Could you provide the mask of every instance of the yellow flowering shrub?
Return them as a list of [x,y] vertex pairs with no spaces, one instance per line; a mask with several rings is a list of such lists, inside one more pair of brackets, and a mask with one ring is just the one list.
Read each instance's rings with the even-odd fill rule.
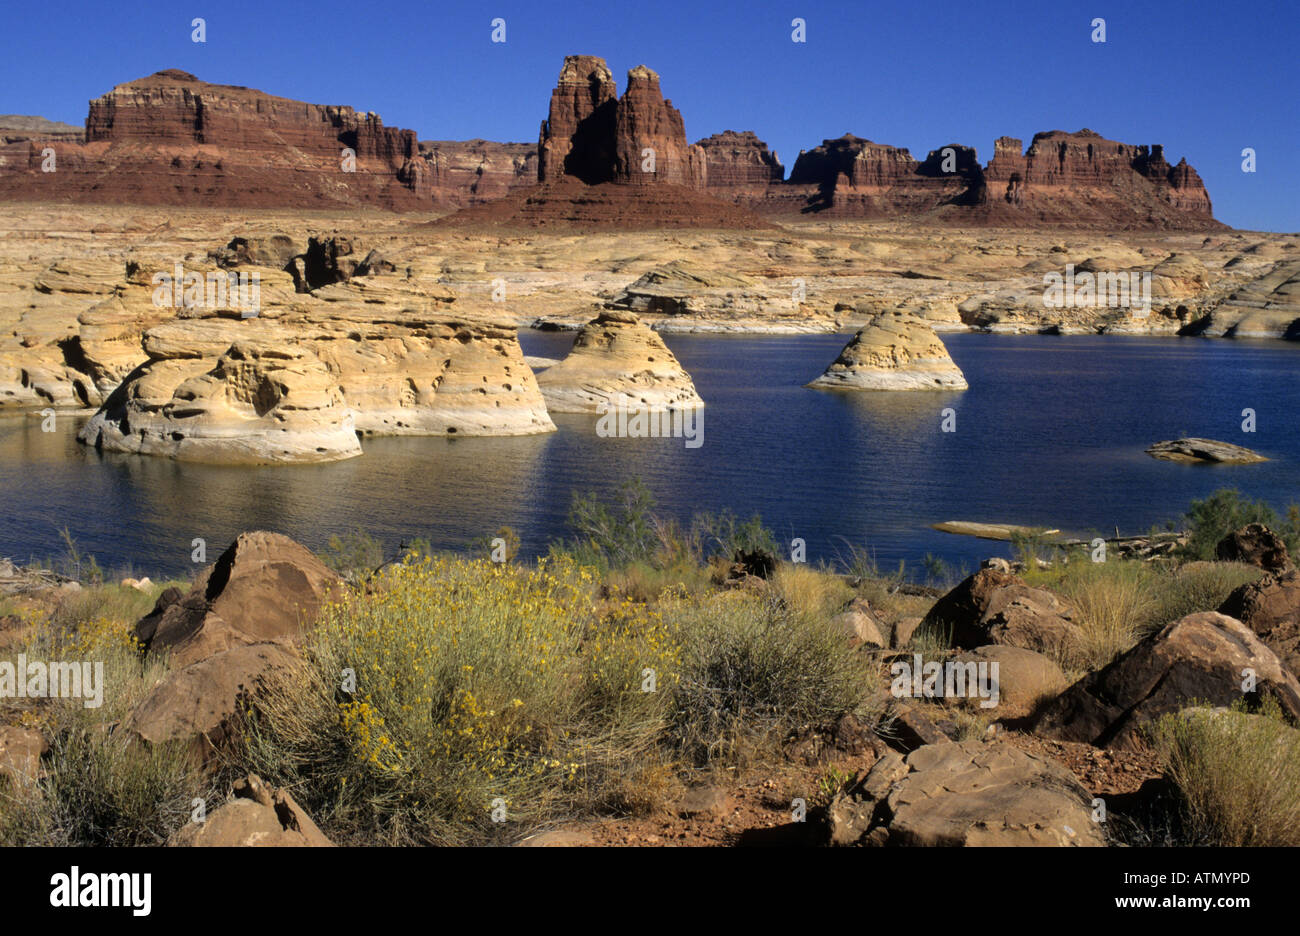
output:
[[[565,556],[540,561],[535,568],[426,554],[387,568],[365,593],[356,592],[323,609],[308,650],[314,662],[315,705],[279,706],[267,707],[272,719],[259,730],[283,733],[272,745],[253,743],[254,753],[286,752],[298,773],[315,773],[309,800],[329,799],[334,818],[360,825],[388,825],[391,839],[453,842],[481,839],[497,832],[517,835],[521,826],[553,816],[559,807],[586,798],[603,773],[622,768],[663,730],[681,654],[670,626],[642,603],[601,598],[594,572]],[[307,710],[320,712],[316,723],[290,726],[291,722]],[[493,823],[494,809],[514,822]],[[326,767],[326,747],[335,755]]]

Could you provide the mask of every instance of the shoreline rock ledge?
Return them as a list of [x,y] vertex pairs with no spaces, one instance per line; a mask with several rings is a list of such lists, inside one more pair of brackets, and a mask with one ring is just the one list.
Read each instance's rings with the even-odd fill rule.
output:
[[596,412],[602,401],[613,405],[618,397],[626,395],[630,404],[639,405],[653,412],[698,408],[704,405],[690,377],[657,333],[647,326],[633,313],[619,310],[605,310],[580,330],[569,354],[562,360],[537,374],[537,382],[549,412],[582,413]]
[[963,390],[969,387],[962,372],[952,360],[944,344],[927,322],[906,313],[883,313],[875,316],[860,330],[822,375],[806,385],[811,388],[866,390]]

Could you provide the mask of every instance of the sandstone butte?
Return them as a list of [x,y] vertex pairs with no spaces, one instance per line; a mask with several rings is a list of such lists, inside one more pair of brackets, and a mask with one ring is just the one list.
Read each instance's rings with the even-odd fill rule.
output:
[[961,390],[967,388],[966,380],[931,327],[923,321],[905,314],[887,313],[878,315],[860,330],[823,374],[806,386],[817,388],[864,390]]
[[629,406],[635,405],[651,412],[694,408],[704,405],[690,377],[658,335],[630,312],[608,310],[601,313],[578,333],[571,351],[562,361],[542,371],[537,379],[548,409],[553,412],[595,412],[601,403],[616,405],[620,397],[626,398]]
[[[355,205],[403,211],[459,210],[444,223],[464,225],[563,227],[762,227],[759,214],[875,218],[914,218],[958,226],[1219,230],[1202,180],[1185,160],[1171,166],[1160,147],[1110,141],[1090,130],[1037,133],[1026,150],[1016,138],[1000,137],[990,163],[981,166],[974,149],[953,142],[916,161],[908,151],[847,134],[799,154],[787,180],[780,159],[752,132],[726,131],[689,144],[682,115],[662,94],[659,75],[642,64],[630,70],[622,96],[603,58],[566,56],[536,145],[478,140],[419,142],[414,131],[384,127],[381,117],[345,106],[308,104],[237,86],[211,84],[174,69],[122,84],[91,102],[83,135],[39,118],[9,117],[0,129],[0,200],[303,208]],[[44,149],[56,150],[57,172],[41,172]],[[345,149],[355,153],[354,171],[345,171]]]

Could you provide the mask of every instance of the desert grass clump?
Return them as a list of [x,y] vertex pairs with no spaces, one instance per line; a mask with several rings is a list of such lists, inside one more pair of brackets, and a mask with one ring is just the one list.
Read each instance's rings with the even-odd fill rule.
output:
[[1275,702],[1269,699],[1258,714],[1248,714],[1238,705],[1229,710],[1194,709],[1164,716],[1152,727],[1152,735],[1167,764],[1167,774],[1182,794],[1185,824],[1196,837],[1216,846],[1300,846],[1300,732],[1285,723]]
[[1234,590],[1241,586],[1258,580],[1264,573],[1260,568],[1243,563],[1221,562],[1192,562],[1173,569],[1158,569],[1154,571],[1152,587],[1153,605],[1145,629],[1153,631],[1193,613],[1218,609]]
[[6,700],[4,719],[41,732],[51,745],[34,782],[8,784],[0,793],[0,842],[7,844],[91,846],[159,845],[190,819],[193,799],[216,800],[211,781],[199,771],[183,743],[146,745],[134,738],[123,723],[164,672],[161,663],[142,659],[129,622],[98,618],[71,630],[49,623],[34,629],[29,640],[19,650],[31,660],[102,664],[101,705],[89,709],[84,698],[23,699],[24,710],[15,711],[19,700]]
[[[51,625],[71,632],[87,624],[111,622],[121,624],[134,623],[151,611],[157,598],[167,585],[159,584],[144,592],[136,587],[113,584],[88,586],[62,598],[50,616]],[[188,583],[172,583],[184,585],[188,588]]]
[[322,826],[339,840],[396,843],[479,843],[513,837],[558,817],[580,813],[606,798],[661,734],[676,681],[679,652],[673,630],[654,610],[629,599],[601,600],[593,572],[566,559],[545,560],[534,569],[482,561],[424,557],[390,567],[372,582],[372,590],[326,607],[307,648],[311,666],[273,692],[247,730],[247,759],[252,769],[289,787]]
[[1143,563],[1122,561],[1099,563],[1076,561],[1062,567],[1054,587],[1076,610],[1077,637],[1061,650],[1057,661],[1065,671],[1093,670],[1104,666],[1137,643],[1150,619],[1153,605],[1149,584],[1151,572]]
[[841,609],[854,596],[854,591],[843,578],[826,569],[816,568],[804,563],[782,563],[776,567],[769,579],[769,589],[786,610],[796,617],[811,621],[828,619]]
[[844,634],[823,617],[798,615],[772,595],[732,592],[664,608],[664,616],[674,622],[680,636],[683,656],[674,723],[674,738],[688,763],[701,766],[729,763],[751,751],[770,750],[770,741],[802,727],[823,724],[848,711],[875,720],[874,703],[878,675],[869,657],[850,648]]

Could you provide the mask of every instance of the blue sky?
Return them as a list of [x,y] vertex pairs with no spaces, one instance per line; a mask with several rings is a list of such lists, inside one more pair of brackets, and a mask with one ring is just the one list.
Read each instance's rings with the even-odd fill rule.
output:
[[[50,5],[9,4],[0,112],[36,114],[81,125],[88,101],[116,84],[174,66],[209,81],[250,86],[278,95],[378,112],[388,125],[414,128],[422,139],[535,140],[564,54],[581,53],[605,56],[622,89],[627,69],[643,62],[661,73],[664,93],[682,111],[691,141],[725,129],[753,130],[779,153],[789,171],[799,150],[846,132],[910,149],[916,157],[952,141],[974,146],[986,163],[998,135],[1029,139],[1037,130],[1090,128],[1125,143],[1163,143],[1171,163],[1185,156],[1207,182],[1217,217],[1235,227],[1300,232],[1300,83],[1294,51],[1300,32],[1300,4],[1290,0],[1209,3],[1196,0],[1050,0],[896,3],[808,0],[712,2],[708,0],[602,1],[493,0],[489,3],[289,3],[193,0],[186,4],[142,2],[123,10],[85,2]],[[198,15],[207,19],[207,43],[192,43],[190,21]],[[1241,151],[1250,146],[1257,152],[1257,173],[1241,172]],[[506,43],[490,42],[492,18],[506,19]],[[806,20],[807,43],[791,42],[791,20]],[[1093,18],[1106,20],[1106,43],[1091,42]]]

